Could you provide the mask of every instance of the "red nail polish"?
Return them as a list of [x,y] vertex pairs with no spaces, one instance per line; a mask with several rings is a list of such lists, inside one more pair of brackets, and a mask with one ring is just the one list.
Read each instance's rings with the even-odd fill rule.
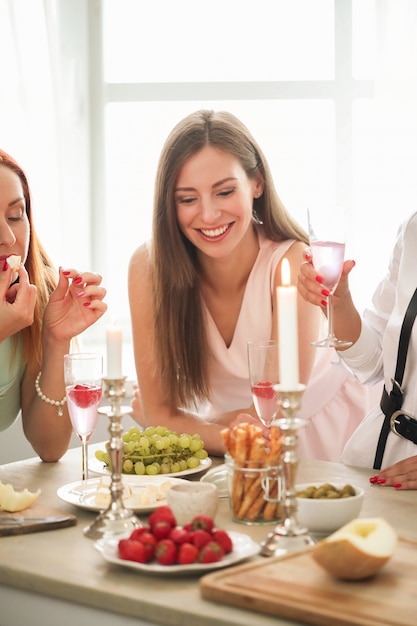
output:
[[327,306],[327,302],[323,300],[321,302],[321,306],[325,307],[326,308]]
[[316,281],[321,284],[322,282],[323,284],[323,277],[322,277],[318,275],[316,277]]
[[377,476],[372,476],[369,480],[369,482],[373,484],[377,482],[378,478]]
[[66,276],[70,275],[70,271],[64,270],[66,271],[61,272],[64,273],[62,274]]
[[88,307],[92,304],[91,303],[90,301],[87,301],[83,303],[83,306]]
[[397,489],[402,487],[402,484],[400,483],[395,483],[394,482],[393,487]]
[[5,259],[3,265],[3,271],[6,271],[7,270],[9,266],[8,265],[7,259]]
[[381,484],[381,485],[386,483],[386,479],[382,478],[377,478],[377,484]]
[[321,293],[323,296],[327,297],[331,294],[330,293],[327,289],[323,289]]
[[82,280],[81,276],[77,276],[73,281],[74,284],[78,284],[82,282]]

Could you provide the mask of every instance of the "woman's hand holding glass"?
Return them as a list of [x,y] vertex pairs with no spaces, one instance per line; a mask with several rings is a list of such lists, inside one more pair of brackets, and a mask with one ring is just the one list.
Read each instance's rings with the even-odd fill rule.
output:
[[328,333],[324,339],[313,342],[315,347],[326,347],[345,348],[351,345],[351,341],[346,341],[337,337],[334,332],[333,317],[333,295],[337,288],[343,269],[345,249],[345,214],[342,207],[331,207],[327,210],[317,210],[312,223],[310,214],[308,210],[308,223],[309,239],[312,263],[318,272],[321,283],[324,287],[321,294],[327,298],[326,302],[328,326]]
[[[327,304],[328,291],[323,283],[323,278],[314,267],[312,261],[311,248],[306,248],[304,254],[304,262],[300,264],[300,271],[298,277],[298,289],[303,298],[312,304],[326,308]],[[334,292],[335,300],[340,300],[349,294],[348,275],[355,265],[354,260],[345,260],[343,266],[342,273],[337,287]]]

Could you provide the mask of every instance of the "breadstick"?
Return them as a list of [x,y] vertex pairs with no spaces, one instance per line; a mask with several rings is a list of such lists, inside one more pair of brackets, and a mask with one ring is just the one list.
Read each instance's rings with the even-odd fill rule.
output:
[[243,493],[243,499],[240,507],[238,513],[238,518],[241,519],[246,517],[246,513],[254,502],[259,496],[261,494],[263,499],[264,495],[262,485],[262,479],[259,475],[252,483],[249,489]]
[[241,424],[234,430],[235,438],[235,454],[234,458],[236,463],[240,466],[243,466],[248,457],[249,445],[249,432],[246,424]]
[[230,430],[229,428],[225,428],[220,432],[223,442],[225,448],[228,453],[232,456],[235,456],[231,454],[231,437]]
[[253,522],[260,516],[262,509],[265,505],[264,495],[263,490],[260,494],[255,500],[250,507],[246,515],[246,519]]
[[[249,457],[247,464],[248,468],[257,468],[261,467],[264,462],[265,456],[265,439],[261,436],[256,436],[251,442]],[[244,482],[244,489],[245,493],[249,490],[251,486],[256,479],[256,472],[249,472],[245,475]]]
[[271,500],[275,499],[275,501],[266,501],[266,503],[263,512],[263,516],[264,520],[268,520],[269,521],[277,517],[279,502],[277,501],[278,493],[278,480],[276,479],[270,482],[270,491],[269,496]]
[[282,441],[283,437],[280,430],[278,426],[272,426],[271,429],[270,448],[268,456],[268,462],[270,466],[275,466],[279,465],[282,453]]
[[246,466],[245,465],[248,453],[248,424],[244,423],[234,429],[231,438],[235,440],[235,447],[234,464],[237,469],[233,472],[232,491],[233,512],[237,515],[244,497],[243,482],[241,472],[238,468]]

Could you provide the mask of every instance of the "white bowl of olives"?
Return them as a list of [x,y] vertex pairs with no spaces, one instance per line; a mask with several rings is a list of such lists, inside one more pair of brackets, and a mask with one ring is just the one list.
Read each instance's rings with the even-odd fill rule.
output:
[[327,535],[335,531],[359,515],[363,503],[364,489],[344,483],[317,483],[296,484],[297,504],[297,513],[299,524],[314,534]]

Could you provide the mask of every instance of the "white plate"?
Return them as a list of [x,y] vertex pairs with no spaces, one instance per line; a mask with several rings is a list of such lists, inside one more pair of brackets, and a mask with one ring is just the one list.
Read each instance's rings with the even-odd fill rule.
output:
[[121,559],[118,555],[118,543],[119,539],[112,539],[105,542],[98,540],[95,544],[96,549],[101,553],[104,559],[108,562],[142,572],[169,575],[181,573],[185,574],[194,573],[204,573],[211,570],[227,567],[234,565],[259,553],[260,548],[259,544],[253,541],[248,535],[231,531],[227,531],[233,542],[233,551],[225,555],[221,561],[206,564],[196,563],[185,565],[171,565],[167,566],[152,562],[147,564]]
[[[62,486],[57,490],[57,494],[60,499],[66,502],[87,510],[96,511],[106,510],[106,506],[98,505],[95,500],[98,486],[101,479],[98,477],[82,481],[75,482]],[[154,503],[145,505],[138,503],[139,494],[150,485],[159,485],[165,482],[176,484],[183,482],[182,479],[174,478],[170,476],[162,475],[156,476],[141,476],[142,482],[132,481],[127,476],[122,478],[127,482],[133,494],[128,498],[124,498],[123,502],[126,507],[136,512],[149,512],[163,505],[167,505],[166,499],[159,499]]]
[[[180,477],[202,472],[208,469],[212,465],[212,460],[208,457],[205,459],[200,461],[200,465],[195,468],[189,469],[179,472],[162,474],[156,476]],[[95,457],[90,457],[88,464],[88,469],[92,472],[99,475],[110,475],[110,471],[106,465]],[[125,474],[122,474],[130,479],[128,480],[134,480],[138,479],[142,480],[147,478],[147,475]]]
[[216,485],[218,490],[218,494],[220,498],[229,498],[229,493],[227,481],[227,468],[224,464],[211,469],[207,472],[201,477],[200,482],[210,482]]

